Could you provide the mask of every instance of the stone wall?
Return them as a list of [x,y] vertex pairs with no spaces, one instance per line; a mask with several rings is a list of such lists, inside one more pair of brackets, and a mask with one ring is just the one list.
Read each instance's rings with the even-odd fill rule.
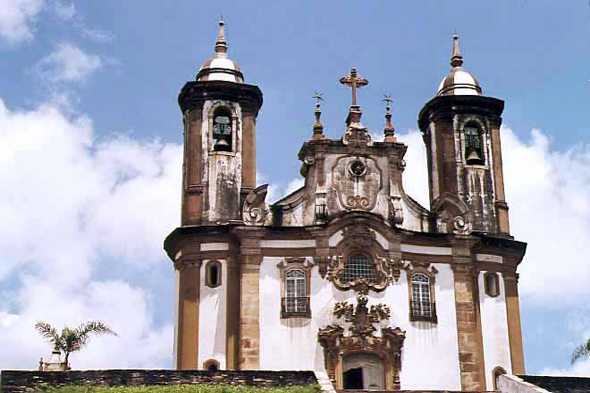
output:
[[211,372],[198,370],[184,371],[162,370],[100,370],[56,372],[21,371],[5,370],[0,373],[0,386],[2,392],[20,392],[31,391],[45,386],[84,385],[116,386],[131,385],[168,385],[191,384],[217,384],[240,385],[262,387],[282,387],[287,386],[317,384],[317,380],[314,373],[310,371],[221,371]]

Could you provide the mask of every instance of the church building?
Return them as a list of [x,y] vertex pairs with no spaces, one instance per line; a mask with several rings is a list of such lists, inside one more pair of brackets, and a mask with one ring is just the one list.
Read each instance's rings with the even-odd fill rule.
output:
[[519,306],[517,268],[525,253],[526,245],[510,236],[508,205],[505,199],[501,146],[502,100],[486,96],[476,78],[465,70],[456,35],[453,40],[450,72],[417,116],[426,148],[430,205],[427,209],[406,194],[402,186],[407,146],[397,140],[388,105],[385,116],[382,141],[375,141],[362,122],[362,110],[356,96],[357,90],[369,82],[354,68],[339,81],[351,88],[352,102],[339,140],[324,136],[319,97],[309,140],[303,141],[298,156],[305,185],[271,205],[266,199],[269,186],[256,184],[256,120],[264,98],[258,86],[247,84],[238,64],[229,58],[222,20],[213,58],[204,62],[193,81],[187,82],[178,96],[184,124],[184,151],[181,224],[166,238],[164,246],[175,268],[175,319],[174,364],[175,369],[238,370],[312,370],[326,375],[336,389],[494,391],[499,374],[525,374]]

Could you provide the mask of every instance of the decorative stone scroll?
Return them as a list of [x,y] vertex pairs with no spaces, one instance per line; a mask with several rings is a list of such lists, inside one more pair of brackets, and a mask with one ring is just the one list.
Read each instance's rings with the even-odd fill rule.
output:
[[263,184],[249,193],[244,202],[242,214],[244,223],[250,226],[263,226],[269,214],[269,210],[268,205],[265,200],[268,189],[268,184]]
[[339,210],[346,211],[354,210],[369,211],[374,210],[377,203],[378,196],[383,187],[383,174],[377,163],[373,158],[354,155],[349,155],[338,158],[331,168],[331,183],[330,192],[332,193],[331,197],[338,201]]
[[[385,389],[390,390],[400,390],[401,353],[406,334],[398,327],[394,328],[388,327],[379,328],[374,326],[390,318],[390,310],[385,304],[372,305],[369,310],[367,306],[368,300],[365,290],[357,293],[357,303],[356,307],[346,302],[337,302],[332,313],[339,319],[344,318],[344,321],[351,324],[347,332],[342,325],[335,324],[320,328],[318,332],[318,341],[324,349],[325,366],[329,376],[336,385],[337,389],[342,389],[342,369],[343,359],[348,356],[358,354],[366,354],[375,356],[382,361],[385,371]],[[380,335],[374,334],[380,329]]]
[[403,209],[401,201],[401,197],[397,196],[390,196],[390,219],[393,224],[398,225],[402,225],[404,218],[403,213]]
[[[326,257],[318,257],[316,260],[321,277],[331,281],[339,290],[348,290],[352,289],[358,292],[367,288],[378,292],[384,290],[389,284],[398,280],[400,276],[400,269],[404,267],[399,260],[395,260],[391,258],[384,258],[379,256],[377,251],[380,247],[377,241],[375,232],[366,225],[361,224],[345,227],[343,230],[343,255],[338,255]],[[345,281],[343,278],[346,268],[346,262],[349,257],[355,254],[361,254],[367,256],[371,261],[374,271],[374,279],[371,280],[361,277],[351,281]]]
[[472,232],[472,216],[471,212],[466,204],[455,196],[449,193],[443,193],[433,204],[433,211],[436,215],[436,219],[437,231],[443,233],[468,234]]

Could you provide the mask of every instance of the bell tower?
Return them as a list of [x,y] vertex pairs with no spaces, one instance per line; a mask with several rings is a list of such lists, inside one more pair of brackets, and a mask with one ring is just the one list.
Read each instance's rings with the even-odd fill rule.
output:
[[463,68],[463,58],[460,52],[457,35],[453,39],[453,50],[451,60],[451,71],[439,85],[437,96],[424,105],[420,113],[418,122],[426,145],[429,176],[429,185],[431,209],[436,215],[436,231],[446,233],[467,233],[474,231],[499,234],[509,236],[508,206],[505,200],[500,136],[501,116],[505,103],[498,99],[484,96],[477,79]]
[[[241,270],[235,254],[234,244],[230,248],[228,236],[230,226],[239,226],[243,224],[242,209],[245,199],[256,186],[256,147],[255,129],[258,112],[262,104],[262,93],[257,86],[245,84],[242,72],[236,63],[228,58],[224,27],[224,22],[220,21],[214,57],[206,61],[197,73],[196,81],[187,82],[179,94],[178,101],[183,114],[184,136],[181,225],[170,234],[164,243],[164,247],[174,263],[176,292],[175,321],[174,368],[182,370],[205,367],[199,359],[199,353],[207,343],[199,340],[203,328],[212,324],[204,324],[199,320],[212,315],[200,316],[202,307],[207,311],[207,294],[214,294],[222,299],[227,298],[227,319],[223,323],[226,339],[227,358],[223,367],[230,369],[238,369],[237,344],[239,329],[238,324]],[[203,239],[216,241],[212,246],[202,244]],[[223,317],[217,314],[216,320]]]
[[186,83],[179,96],[178,101],[183,114],[184,130],[184,161],[183,166],[182,225],[205,225],[226,224],[240,221],[243,202],[248,193],[256,187],[256,143],[255,132],[256,118],[262,103],[262,94],[257,86],[244,84],[243,74],[235,61],[228,59],[223,19],[219,24],[219,28],[214,57],[206,61],[197,73],[196,81]]

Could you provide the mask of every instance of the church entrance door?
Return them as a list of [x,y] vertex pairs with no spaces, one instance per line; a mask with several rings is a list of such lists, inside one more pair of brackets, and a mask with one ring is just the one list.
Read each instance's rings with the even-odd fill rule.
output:
[[385,386],[384,375],[384,368],[383,363],[379,357],[368,354],[356,354],[344,357],[343,362],[343,388],[346,389],[384,390]]

